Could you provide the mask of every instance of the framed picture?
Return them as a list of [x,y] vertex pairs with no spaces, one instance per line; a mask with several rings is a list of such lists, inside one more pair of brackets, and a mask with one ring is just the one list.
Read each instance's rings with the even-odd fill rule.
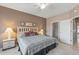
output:
[[36,26],[36,24],[35,23],[27,22],[20,22],[20,25],[23,26],[31,27],[32,26]]
[[33,24],[31,23],[26,23],[25,26],[33,26]]

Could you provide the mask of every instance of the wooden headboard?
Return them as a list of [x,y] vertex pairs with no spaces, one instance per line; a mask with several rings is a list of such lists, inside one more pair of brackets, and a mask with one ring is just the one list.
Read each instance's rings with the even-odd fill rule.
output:
[[20,26],[18,27],[17,28],[17,33],[22,33],[31,31],[36,32],[38,32],[38,27],[24,27]]

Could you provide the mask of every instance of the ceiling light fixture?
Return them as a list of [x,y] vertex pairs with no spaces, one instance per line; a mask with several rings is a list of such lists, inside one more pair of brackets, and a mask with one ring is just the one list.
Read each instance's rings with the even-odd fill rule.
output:
[[48,3],[39,3],[37,4],[40,9],[45,9],[48,5]]

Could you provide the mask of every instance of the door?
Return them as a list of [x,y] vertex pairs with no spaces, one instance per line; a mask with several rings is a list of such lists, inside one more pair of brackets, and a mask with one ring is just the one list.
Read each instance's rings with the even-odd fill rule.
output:
[[79,22],[77,22],[77,44],[79,47]]
[[77,18],[76,18],[74,19],[73,20],[73,46],[76,46],[77,44],[77,20],[76,22]]
[[54,22],[56,23],[53,23],[53,35],[52,36],[58,39],[58,22]]

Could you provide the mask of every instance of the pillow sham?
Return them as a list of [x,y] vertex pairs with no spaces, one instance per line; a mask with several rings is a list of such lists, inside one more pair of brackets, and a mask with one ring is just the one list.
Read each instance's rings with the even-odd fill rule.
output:
[[34,36],[39,34],[37,32],[33,32],[29,31],[31,32],[25,32],[25,36]]

